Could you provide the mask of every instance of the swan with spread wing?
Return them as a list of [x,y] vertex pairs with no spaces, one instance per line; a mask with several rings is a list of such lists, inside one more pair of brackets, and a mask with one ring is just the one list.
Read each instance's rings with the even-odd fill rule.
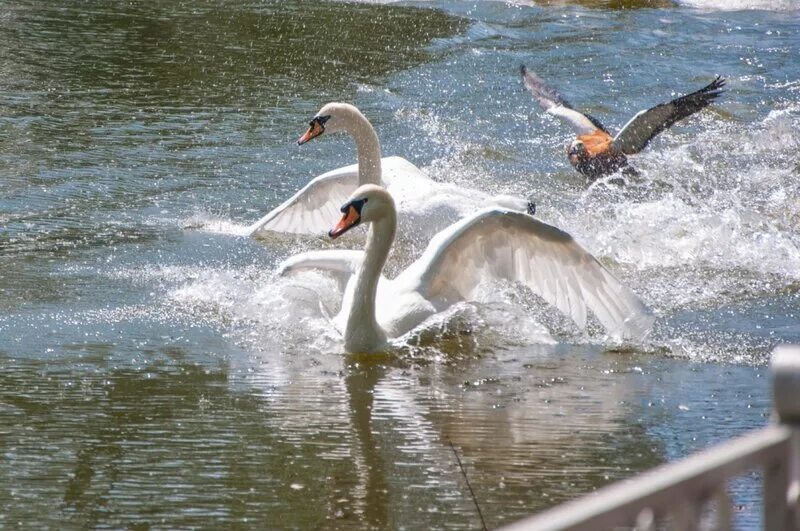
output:
[[339,132],[346,132],[355,140],[358,163],[331,171],[316,177],[294,195],[248,228],[248,235],[258,237],[270,231],[303,234],[323,234],[328,228],[328,221],[336,215],[339,207],[357,187],[366,184],[387,186],[397,200],[399,209],[404,213],[404,219],[411,223],[418,223],[419,227],[432,234],[482,204],[491,204],[516,210],[531,211],[536,207],[524,199],[505,195],[491,196],[480,191],[434,181],[409,161],[397,156],[382,158],[379,140],[373,127],[364,115],[353,105],[335,102],[324,105],[310,122],[307,132],[300,137],[298,144],[302,145],[315,138]]
[[348,352],[371,352],[385,350],[389,340],[410,331],[429,317],[460,301],[469,300],[483,281],[497,279],[521,282],[569,317],[581,328],[585,326],[588,308],[611,335],[617,338],[639,340],[647,334],[654,319],[644,304],[568,234],[525,213],[496,207],[484,209],[446,228],[433,237],[422,256],[391,281],[381,275],[397,231],[397,214],[393,198],[387,190],[375,185],[365,185],[358,188],[341,207],[342,219],[329,232],[330,238],[337,238],[359,224],[370,224],[365,251],[339,250],[310,251],[287,259],[279,268],[280,274],[286,275],[309,269],[326,271],[338,280],[343,289],[343,303],[333,323],[343,332],[345,348]]
[[628,167],[627,156],[637,153],[644,149],[653,138],[677,122],[703,109],[721,95],[725,80],[719,76],[709,84],[701,89],[638,113],[626,123],[616,136],[612,137],[610,133],[596,118],[578,111],[555,90],[523,65],[521,69],[522,80],[525,87],[547,113],[555,116],[572,126],[578,136],[570,145],[567,152],[570,163],[582,174],[592,180]]

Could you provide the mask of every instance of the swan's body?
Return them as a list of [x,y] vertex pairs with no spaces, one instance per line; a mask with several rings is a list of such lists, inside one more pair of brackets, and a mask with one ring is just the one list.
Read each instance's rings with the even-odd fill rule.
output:
[[358,164],[329,171],[315,178],[288,200],[249,227],[247,234],[258,237],[270,231],[303,234],[320,234],[325,232],[339,207],[357,187],[366,184],[380,185],[388,188],[397,200],[399,210],[404,213],[404,221],[419,222],[431,235],[453,221],[474,210],[480,204],[492,204],[515,210],[529,209],[528,201],[510,196],[491,196],[479,191],[434,181],[409,161],[400,157],[381,158],[380,144],[373,127],[358,109],[351,105],[340,103],[331,103],[323,106],[311,122],[311,126],[298,142],[302,144],[320,135],[343,131],[349,133],[356,142]]
[[370,352],[385,349],[388,339],[407,333],[433,314],[443,311],[457,302],[471,298],[482,281],[496,279],[519,281],[570,317],[582,329],[586,324],[587,306],[611,335],[621,338],[638,339],[647,334],[653,319],[641,301],[566,233],[520,212],[498,208],[484,209],[438,233],[431,241],[422,256],[392,281],[381,275],[397,229],[396,211],[391,195],[380,187],[367,185],[359,188],[341,210],[346,214],[329,235],[337,237],[362,221],[371,223],[364,252],[333,250],[308,252],[293,257],[281,264],[280,273],[286,274],[306,269],[321,269],[334,275],[343,287],[343,306],[333,322],[343,332],[346,350],[350,352]]

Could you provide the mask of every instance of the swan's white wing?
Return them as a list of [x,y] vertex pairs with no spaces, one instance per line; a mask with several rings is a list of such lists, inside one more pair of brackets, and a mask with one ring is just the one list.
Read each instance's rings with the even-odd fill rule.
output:
[[628,339],[639,339],[648,332],[653,320],[645,305],[590,254],[577,244],[569,234],[520,212],[498,209],[486,209],[445,229],[434,237],[425,252],[402,276],[427,299],[444,306],[469,298],[483,279],[504,279],[521,282],[572,319],[581,328],[585,327],[587,306],[611,334]]
[[384,185],[388,188],[394,183],[405,181],[409,181],[412,183],[418,183],[425,181],[426,184],[432,182],[429,176],[423,172],[411,162],[399,156],[389,156],[381,159],[381,164],[382,178]]
[[577,134],[589,134],[599,129],[605,131],[604,127],[597,119],[578,111],[556,91],[534,73],[527,70],[524,64],[521,68],[522,81],[525,87],[546,112],[559,118],[573,127]]
[[307,252],[292,256],[281,263],[278,268],[278,275],[285,276],[305,270],[319,270],[330,274],[337,280],[340,290],[344,291],[345,287],[351,276],[355,274],[363,261],[364,252],[359,250],[323,250]]
[[248,236],[257,237],[268,231],[301,234],[324,234],[340,215],[339,210],[359,184],[357,165],[350,165],[324,174],[315,178],[289,199],[249,227]]
[[640,151],[657,135],[678,121],[691,115],[706,107],[721,95],[725,80],[718,76],[713,82],[699,90],[671,101],[637,113],[622,129],[613,140],[614,147],[625,154],[633,154]]
[[[359,185],[357,163],[328,172],[315,178],[293,196],[248,228],[247,235],[257,237],[269,231],[302,234],[324,234],[340,216],[339,210]],[[381,159],[384,185],[389,186],[394,182],[396,186],[418,187],[424,179],[425,184],[432,182],[429,177],[408,161],[400,157],[394,156]]]

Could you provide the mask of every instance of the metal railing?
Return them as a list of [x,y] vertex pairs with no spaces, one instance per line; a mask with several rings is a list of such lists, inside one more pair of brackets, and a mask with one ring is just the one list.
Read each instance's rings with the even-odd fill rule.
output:
[[596,492],[504,527],[503,531],[599,530],[620,527],[651,530],[663,523],[676,530],[713,529],[726,530],[731,528],[733,509],[727,490],[727,480],[755,469],[761,469],[763,484],[763,527],[770,531],[800,530],[800,346],[779,346],[772,352],[771,367],[774,409],[776,413],[773,424],[695,454],[677,462],[657,467],[638,476],[600,489]]

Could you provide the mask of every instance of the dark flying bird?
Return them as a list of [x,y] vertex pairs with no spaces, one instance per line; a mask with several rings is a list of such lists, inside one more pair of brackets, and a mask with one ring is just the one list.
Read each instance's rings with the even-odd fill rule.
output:
[[523,65],[521,69],[523,84],[547,113],[554,115],[570,124],[577,133],[577,137],[568,148],[568,158],[575,169],[591,180],[607,175],[627,166],[627,155],[638,153],[657,135],[678,121],[695,113],[707,106],[721,94],[726,80],[719,76],[712,82],[700,90],[673,100],[639,112],[613,138],[609,132],[596,118],[578,111],[557,92]]

